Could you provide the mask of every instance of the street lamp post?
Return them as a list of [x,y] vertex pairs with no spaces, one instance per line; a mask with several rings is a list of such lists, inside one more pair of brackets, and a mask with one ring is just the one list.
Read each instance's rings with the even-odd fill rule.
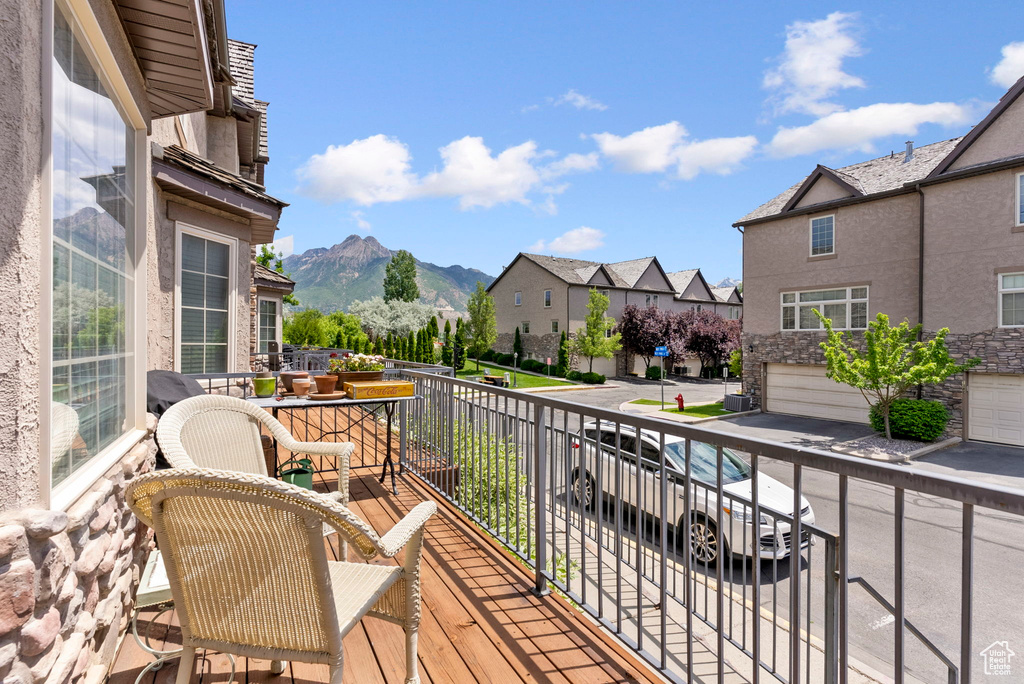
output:
[[517,378],[518,356],[518,352],[514,352],[513,357],[514,355],[513,379],[513,388],[517,387]]

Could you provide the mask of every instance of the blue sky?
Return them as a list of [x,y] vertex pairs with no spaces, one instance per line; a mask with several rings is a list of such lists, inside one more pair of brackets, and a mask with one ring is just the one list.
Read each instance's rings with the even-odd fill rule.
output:
[[420,260],[479,268],[495,276],[520,250],[612,262],[656,254],[667,271],[699,267],[710,281],[741,276],[741,239],[731,223],[808,174],[818,162],[836,167],[901,149],[908,138],[920,145],[964,134],[1024,71],[1024,11],[1019,2],[952,3],[882,2],[827,6],[816,3],[543,2],[317,3],[227,0],[230,37],[256,43],[256,97],[270,101],[270,158],[266,180],[268,191],[290,203],[281,221],[279,236],[294,236],[294,251],[335,244],[351,233],[374,236],[390,249],[408,249]]

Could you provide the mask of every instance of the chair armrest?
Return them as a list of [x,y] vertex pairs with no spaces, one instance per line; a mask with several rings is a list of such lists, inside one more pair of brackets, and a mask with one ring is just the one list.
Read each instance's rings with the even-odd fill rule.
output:
[[336,456],[348,458],[354,453],[355,445],[351,442],[303,442],[293,441],[289,443],[281,441],[282,446],[283,446],[293,453],[312,455],[319,455]]
[[382,555],[393,558],[407,544],[414,534],[421,530],[429,519],[437,511],[437,504],[431,501],[426,501],[419,504],[413,509],[386,534],[380,540]]

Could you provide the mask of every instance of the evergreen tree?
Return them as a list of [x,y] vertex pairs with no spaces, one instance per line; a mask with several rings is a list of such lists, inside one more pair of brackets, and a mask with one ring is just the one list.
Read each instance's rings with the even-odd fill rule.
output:
[[457,371],[464,369],[466,360],[466,351],[462,320],[460,317],[457,321],[456,330],[453,337],[452,344],[452,366]]
[[395,356],[394,337],[392,332],[388,332],[385,345],[385,351],[386,355],[390,358],[396,358]]
[[414,334],[411,330],[407,335],[406,342],[406,353],[405,360],[410,361],[415,361],[415,353],[414,346],[415,338]]
[[440,331],[438,323],[436,316],[432,316],[428,324],[428,331],[431,336],[435,338],[439,336]]
[[406,341],[404,337],[399,337],[396,341],[397,344],[396,349],[396,358],[400,360],[406,360]]
[[415,259],[411,253],[405,250],[399,250],[392,257],[391,261],[385,267],[385,278],[383,284],[385,301],[399,300],[409,302],[417,301],[420,295],[416,280],[416,264]]
[[515,330],[513,346],[512,350],[513,354],[518,354],[518,359],[520,363],[524,358],[523,350],[522,341],[520,333],[520,328],[517,326]]
[[374,353],[378,355],[384,355],[385,350],[384,349],[383,337],[378,336],[375,342]]
[[561,334],[555,371],[556,375],[563,378],[569,369],[569,354],[567,333],[563,330]]

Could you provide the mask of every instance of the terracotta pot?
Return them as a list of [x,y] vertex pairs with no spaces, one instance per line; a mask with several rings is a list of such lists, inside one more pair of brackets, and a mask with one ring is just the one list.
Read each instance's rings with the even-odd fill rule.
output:
[[306,396],[308,393],[312,382],[309,378],[303,377],[298,378],[294,378],[291,383],[295,396],[299,397]]
[[293,380],[299,378],[308,378],[309,373],[305,371],[284,371],[279,374],[279,377],[286,391],[293,392]]
[[338,377],[338,387],[343,387],[346,382],[379,381],[383,379],[384,371],[337,371],[332,374]]
[[335,375],[318,375],[313,378],[316,384],[318,393],[323,394],[330,394],[334,392],[338,379]]

